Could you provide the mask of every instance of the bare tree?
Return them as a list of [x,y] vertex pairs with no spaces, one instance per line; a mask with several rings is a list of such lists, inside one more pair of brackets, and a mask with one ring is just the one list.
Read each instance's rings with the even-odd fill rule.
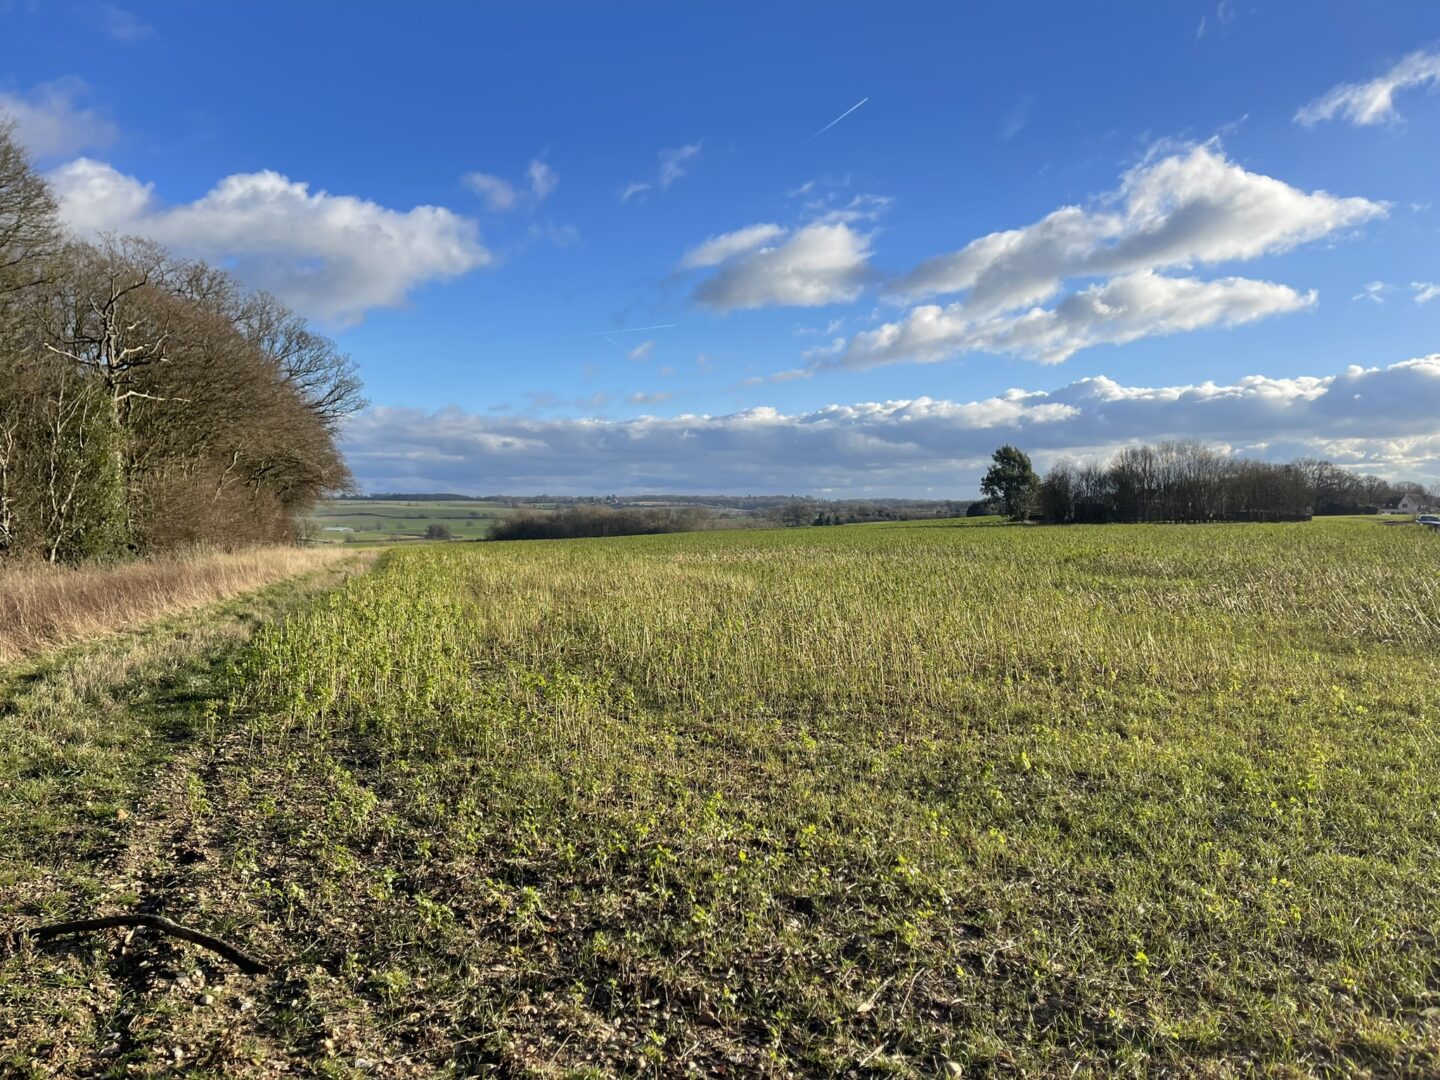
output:
[[352,481],[335,441],[341,422],[364,404],[353,361],[272,297],[248,294],[230,275],[201,263],[175,260],[157,244],[131,238],[107,238],[96,245],[63,238],[52,197],[5,125],[0,124],[0,554],[31,551],[53,561],[82,558],[122,547],[160,547],[196,540],[238,544],[293,536],[296,520],[324,493],[347,489]]
[[13,137],[14,123],[0,115],[0,295],[15,292],[48,279],[48,263],[58,249],[61,237],[54,198],[43,178],[34,170],[25,151]]

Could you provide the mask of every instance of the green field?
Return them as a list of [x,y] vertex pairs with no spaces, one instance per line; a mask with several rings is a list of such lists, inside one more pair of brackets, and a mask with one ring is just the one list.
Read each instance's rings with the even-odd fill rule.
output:
[[1440,535],[1357,520],[1284,525],[1022,527],[948,522],[398,549],[338,587],[266,594],[248,644],[212,642],[196,627],[181,650],[106,677],[76,655],[14,689],[0,719],[0,909],[9,923],[143,907],[230,936],[281,969],[252,979],[207,952],[141,932],[22,949],[0,962],[0,1070],[159,1075],[181,1063],[212,1075],[656,1075],[1437,1076],[1440,1054]]
[[314,540],[332,543],[406,541],[423,539],[428,525],[441,524],[449,529],[454,539],[469,540],[486,538],[493,519],[518,511],[496,503],[467,500],[402,500],[336,499],[321,502],[310,520],[309,534]]

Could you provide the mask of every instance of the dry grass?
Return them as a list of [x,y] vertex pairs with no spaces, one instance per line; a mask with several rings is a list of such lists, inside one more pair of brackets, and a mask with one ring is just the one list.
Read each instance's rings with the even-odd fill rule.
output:
[[234,552],[199,551],[104,567],[70,568],[34,562],[0,567],[0,664],[12,663],[56,647],[120,631],[203,607],[332,562],[344,554],[335,550],[270,547]]

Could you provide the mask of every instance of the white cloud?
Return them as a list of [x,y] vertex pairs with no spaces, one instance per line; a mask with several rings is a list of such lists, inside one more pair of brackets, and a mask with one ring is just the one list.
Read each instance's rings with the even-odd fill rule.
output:
[[[1386,205],[1361,198],[1339,198],[1323,191],[1307,192],[1236,165],[1213,142],[1145,161],[1125,174],[1119,187],[1089,207],[1064,206],[1032,225],[982,236],[956,252],[928,260],[886,289],[893,297],[914,300],[948,292],[965,294],[947,305],[927,304],[915,307],[902,318],[857,335],[839,359],[812,358],[812,367],[865,366],[910,360],[928,362],[968,352],[1000,352],[1048,363],[1060,362],[1082,348],[1213,326],[1232,326],[1314,305],[1317,296],[1280,284],[1233,276],[1211,281],[1156,273],[1160,270],[1253,259],[1314,241],[1387,213]],[[1102,279],[1065,295],[1067,280]]]
[[823,199],[807,203],[807,209],[815,213],[811,223],[828,224],[852,224],[862,221],[873,221],[882,216],[895,201],[890,197],[863,193],[854,196],[843,206],[831,206],[832,192]]
[[716,266],[737,255],[750,251],[786,234],[786,229],[773,222],[748,226],[735,231],[710,238],[686,252],[679,265],[679,269],[684,270]]
[[1030,112],[1036,100],[1035,95],[1025,95],[1013,104],[1006,114],[1002,126],[1000,136],[1001,141],[1010,141],[1022,131],[1028,122]]
[[833,337],[826,345],[815,346],[805,350],[802,355],[805,359],[813,361],[839,356],[846,350],[847,342],[845,337]]
[[532,159],[526,171],[527,188],[523,189],[499,176],[478,172],[466,173],[461,181],[476,194],[483,198],[491,211],[504,212],[524,206],[536,207],[555,190],[559,182],[558,174],[541,159]]
[[651,357],[654,346],[654,340],[648,340],[641,343],[629,352],[628,356],[630,360],[638,362],[648,361]]
[[1412,282],[1411,286],[1414,291],[1414,303],[1419,304],[1424,304],[1440,296],[1440,283],[1420,282]]
[[537,202],[545,199],[558,187],[559,181],[558,175],[550,166],[540,159],[532,159],[527,169],[527,177],[529,181],[531,192]]
[[1372,125],[1399,120],[1399,115],[1394,106],[1394,95],[1400,90],[1425,85],[1440,86],[1440,50],[1418,50],[1405,57],[1384,74],[1368,82],[1337,85],[1325,94],[1299,109],[1294,117],[1297,122],[1309,126],[1341,116],[1356,125]]
[[662,191],[666,189],[677,180],[688,174],[689,164],[702,150],[702,140],[679,148],[662,150],[659,154],[660,163],[659,184]]
[[137,16],[126,10],[110,5],[106,5],[101,8],[107,31],[115,39],[128,44],[154,35],[154,28],[141,22]]
[[673,397],[673,393],[661,391],[662,392],[636,392],[627,396],[626,401],[629,406],[650,405],[656,405],[666,403]]
[[659,169],[656,181],[631,181],[618,190],[618,198],[623,203],[635,198],[642,198],[657,185],[662,192],[667,190],[675,181],[688,174],[690,163],[702,152],[703,140],[672,149],[663,149],[658,153]]
[[[847,224],[816,224],[790,232],[773,225],[755,225],[708,240],[686,254],[680,268],[720,266],[715,274],[701,282],[693,294],[702,305],[721,311],[778,306],[812,307],[855,300],[872,275],[869,266],[869,237],[851,229]],[[769,242],[787,236],[783,243]]]
[[1380,281],[1372,281],[1363,286],[1359,292],[1353,296],[1351,300],[1367,300],[1379,305],[1383,305],[1385,294],[1392,288],[1387,283]]
[[548,221],[543,224],[533,223],[527,228],[525,236],[526,244],[538,241],[546,241],[558,248],[566,248],[576,246],[582,242],[582,237],[577,228],[570,224],[558,224],[553,221]]
[[27,95],[0,91],[0,121],[7,115],[16,123],[16,137],[35,157],[42,158],[66,156],[88,148],[103,148],[113,143],[117,135],[115,126],[92,110],[81,107],[77,101],[88,94],[86,84],[78,78],[66,78],[39,85]]
[[1014,441],[1032,453],[1042,468],[1060,454],[1100,455],[1125,442],[1194,437],[1274,458],[1321,454],[1355,467],[1420,479],[1440,476],[1440,441],[1432,419],[1440,407],[1439,354],[1382,368],[1353,367],[1338,376],[1282,378],[1250,376],[1223,386],[1212,382],[1166,387],[1129,387],[1103,377],[1083,379],[1049,392],[1016,390],[968,403],[920,399],[829,406],[796,415],[762,407],[722,416],[692,415],[614,420],[479,416],[459,411],[374,408],[356,417],[346,432],[346,453],[361,481],[371,490],[546,491],[580,493],[665,491],[787,492],[829,490],[877,494],[973,497],[988,454],[999,442]]
[[152,237],[180,254],[203,258],[231,267],[242,280],[274,292],[304,314],[334,324],[352,323],[374,308],[399,306],[411,291],[428,282],[454,277],[491,262],[474,222],[442,207],[420,206],[401,212],[361,198],[318,191],[273,171],[231,175],[195,202],[168,206],[158,201],[151,186],[100,162],[80,157],[49,174],[65,221],[81,233],[115,231]]
[[1299,310],[1315,304],[1315,293],[1301,294],[1285,285],[1234,277],[1211,281],[1169,277],[1142,270],[1097,284],[1067,296],[1051,309],[1037,307],[1021,313],[972,318],[965,304],[923,305],[912,309],[903,319],[856,335],[836,361],[822,361],[815,366],[860,368],[904,361],[934,362],[964,352],[1006,353],[1045,363],[1060,363],[1081,349],[1101,344],[1124,344],[1146,337],[1217,326],[1235,326],[1271,315]]
[[520,193],[511,183],[497,176],[478,172],[469,172],[462,178],[462,182],[472,191],[483,198],[489,210],[501,212],[515,208],[519,204]]
[[1214,145],[1202,145],[1136,167],[1125,175],[1118,190],[1103,198],[1095,210],[1063,206],[1032,226],[984,235],[956,253],[930,259],[891,286],[891,293],[906,298],[965,291],[972,316],[1042,302],[1057,293],[1065,279],[1249,259],[1287,250],[1385,214],[1385,205],[1361,198],[1339,198],[1322,191],[1307,193],[1268,176],[1250,172],[1231,161]]

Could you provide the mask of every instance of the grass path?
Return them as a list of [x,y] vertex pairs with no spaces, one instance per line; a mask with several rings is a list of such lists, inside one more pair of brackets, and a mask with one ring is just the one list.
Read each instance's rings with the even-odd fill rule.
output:
[[[211,844],[201,791],[234,739],[223,735],[221,711],[233,687],[234,663],[256,629],[333,587],[374,561],[371,554],[355,556],[193,614],[0,670],[0,933],[36,923],[137,909],[201,923],[222,936],[234,927],[208,921],[203,880]],[[143,942],[114,931],[0,955],[0,1075],[122,1075],[134,1057],[161,1064],[149,1047],[170,1018],[219,995],[203,987],[206,970],[224,971],[218,958],[195,957],[195,949],[140,931]],[[165,1066],[181,1062],[166,1045]]]

